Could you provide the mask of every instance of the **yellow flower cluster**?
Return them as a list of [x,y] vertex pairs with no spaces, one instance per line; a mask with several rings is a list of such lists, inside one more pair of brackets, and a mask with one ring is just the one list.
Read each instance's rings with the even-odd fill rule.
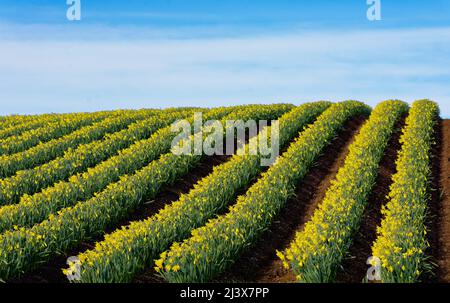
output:
[[344,166],[340,168],[336,177],[327,191],[324,199],[302,231],[298,232],[294,240],[286,251],[278,254],[284,262],[285,267],[292,269],[301,282],[313,282],[317,283],[333,281],[336,271],[346,252],[351,242],[353,234],[358,227],[369,195],[371,191],[377,175],[378,166],[388,142],[394,130],[394,126],[401,116],[407,112],[408,104],[398,101],[386,101],[379,104],[372,113],[369,119],[363,126],[350,147]]
[[133,173],[155,159],[161,154],[170,150],[170,146],[173,135],[168,124],[178,119],[190,117],[197,109],[192,110],[170,111],[164,111],[140,122],[130,125],[127,129],[109,137],[109,141],[89,144],[88,150],[101,150],[106,147],[115,146],[110,143],[119,140],[123,136],[136,139],[145,138],[153,133],[150,138],[137,141],[127,148],[122,150],[116,155],[90,168],[85,172],[71,176],[67,181],[62,181],[35,194],[22,196],[18,204],[7,205],[0,208],[0,232],[11,229],[13,225],[29,226],[42,221],[50,214],[54,213],[60,209],[92,197],[94,193],[102,190],[110,183],[117,182],[122,175]]
[[270,226],[272,220],[293,194],[298,181],[305,175],[323,149],[343,126],[350,117],[360,114],[366,114],[370,113],[370,108],[360,102],[349,101],[332,105],[318,118],[316,122],[300,134],[294,142],[290,144],[289,148],[266,173],[261,176],[258,180],[245,194],[237,199],[237,203],[230,208],[227,214],[209,221],[206,225],[192,231],[192,237],[185,240],[182,244],[174,243],[169,251],[163,253],[157,263],[158,270],[165,279],[171,282],[206,282],[225,269]]
[[430,162],[430,153],[433,142],[434,130],[439,112],[438,105],[432,101],[421,100],[415,102],[406,121],[406,125],[401,138],[402,147],[396,163],[397,173],[393,176],[393,180],[388,197],[389,201],[383,211],[384,218],[378,230],[378,237],[374,243],[372,249],[373,255],[380,258],[382,266],[382,281],[390,283],[410,283],[417,282],[420,278],[421,273],[429,267],[425,253],[429,245],[426,238],[427,230],[426,224],[427,206],[429,199],[429,179],[431,175]]
[[[225,163],[215,168],[211,174],[202,180],[187,194],[181,196],[179,200],[167,206],[156,215],[143,221],[133,222],[128,226],[105,236],[105,240],[97,243],[95,249],[88,251],[78,256],[82,263],[81,282],[121,282],[130,281],[134,274],[145,267],[173,242],[188,236],[191,230],[204,224],[235,198],[240,189],[248,185],[261,169],[259,156],[236,156]],[[311,122],[330,105],[327,101],[302,105],[283,115],[280,119],[280,145],[285,145],[305,126]],[[277,117],[293,107],[282,107],[277,111],[269,113],[277,108],[273,105],[264,110],[259,105],[236,113],[234,118],[239,117],[244,120],[253,119],[257,120]],[[168,157],[163,156],[160,161],[168,162],[167,167],[173,163],[174,167],[185,167],[192,164],[194,160],[192,156]],[[153,173],[154,178],[160,178],[164,176],[158,170]],[[170,270],[179,270],[176,265]],[[147,182],[155,183],[153,178]]]
[[53,139],[61,137],[74,131],[80,128],[100,121],[111,116],[113,112],[95,112],[97,113],[74,114],[72,117],[63,119],[48,123],[41,127],[27,131],[19,135],[9,137],[0,141],[0,155],[6,155],[20,152],[32,147],[42,142],[46,142]]
[[44,126],[48,124],[66,119],[80,115],[79,113],[73,113],[69,114],[49,114],[29,116],[7,116],[0,120],[0,140],[6,139],[11,136],[18,136],[26,131],[36,129]]
[[[2,133],[1,132],[7,129],[11,129],[12,127],[16,127],[21,128],[19,127],[24,126],[26,129],[25,125],[29,123],[33,123],[43,118],[50,118],[50,116],[56,117],[61,115],[55,114],[48,114],[44,115],[16,115],[0,116],[0,134]],[[9,136],[7,135],[0,137],[2,139]],[[43,117],[46,116],[48,117]]]
[[[6,280],[12,277],[16,277],[23,273],[32,269],[39,264],[48,260],[59,252],[66,251],[87,237],[103,233],[106,227],[125,217],[146,199],[152,199],[160,190],[164,186],[171,184],[178,178],[188,172],[190,168],[198,162],[200,156],[176,156],[171,153],[167,153],[134,174],[121,176],[120,181],[110,184],[107,188],[86,201],[78,203],[72,207],[67,207],[48,217],[48,219],[30,228],[20,228],[16,230],[6,232],[0,236],[0,279]],[[258,105],[256,106],[245,106],[229,115],[224,119],[274,119],[291,108],[291,105],[278,105],[266,106]],[[132,246],[125,249],[127,255],[132,253]],[[79,258],[82,263],[83,258]]]
[[130,111],[124,112],[119,115],[115,114],[101,121],[88,126],[83,127],[65,136],[41,143],[25,151],[9,155],[0,156],[0,178],[8,177],[20,170],[29,169],[47,162],[55,158],[62,156],[67,149],[76,147],[81,144],[86,144],[103,138],[106,134],[116,132],[122,130],[132,123],[150,117],[161,111],[153,110],[140,110],[138,111]]

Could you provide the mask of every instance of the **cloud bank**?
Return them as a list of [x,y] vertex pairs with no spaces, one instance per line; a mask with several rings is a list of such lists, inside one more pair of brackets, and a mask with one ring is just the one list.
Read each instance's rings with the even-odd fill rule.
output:
[[156,29],[136,33],[137,28],[119,29],[100,27],[85,29],[88,33],[95,33],[96,39],[85,39],[80,35],[60,37],[64,35],[63,29],[40,28],[41,39],[28,39],[23,35],[30,30],[3,24],[0,29],[0,114],[87,111],[121,108],[185,106],[216,106],[241,103],[302,102],[323,99],[335,101],[355,99],[374,105],[382,100],[396,98],[411,102],[421,98],[430,98],[440,103],[443,115],[450,117],[450,28],[428,28],[385,30],[295,31],[223,37],[197,37],[184,39],[182,35],[168,39]]

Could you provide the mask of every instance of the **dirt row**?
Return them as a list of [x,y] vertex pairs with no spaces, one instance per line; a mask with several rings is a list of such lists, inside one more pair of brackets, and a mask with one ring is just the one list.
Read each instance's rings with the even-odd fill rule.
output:
[[436,282],[450,283],[450,120],[441,120],[437,130],[437,142],[433,159],[434,163],[434,190],[433,194],[435,198],[432,209],[431,227],[432,231],[431,233],[432,260],[437,266],[434,277],[431,278]]

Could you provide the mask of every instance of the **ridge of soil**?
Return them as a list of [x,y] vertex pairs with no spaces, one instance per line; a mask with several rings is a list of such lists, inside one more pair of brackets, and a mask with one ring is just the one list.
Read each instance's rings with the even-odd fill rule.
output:
[[429,235],[431,262],[436,266],[429,282],[450,283],[450,120],[439,120],[436,130],[436,145],[433,149],[432,160],[433,177],[432,180],[432,199],[430,205],[429,227],[430,231]]
[[358,132],[366,118],[362,117],[356,117],[349,120],[338,134],[317,159],[315,164],[303,179],[298,184],[294,197],[288,200],[285,206],[273,221],[271,226],[255,244],[248,248],[231,267],[212,282],[247,282],[278,283],[295,282],[295,275],[291,272],[284,269],[281,262],[275,254],[275,249],[284,250],[294,238],[297,231],[302,229],[305,223],[309,220],[318,204],[323,200],[325,193],[331,182],[344,162],[347,155],[349,146]]

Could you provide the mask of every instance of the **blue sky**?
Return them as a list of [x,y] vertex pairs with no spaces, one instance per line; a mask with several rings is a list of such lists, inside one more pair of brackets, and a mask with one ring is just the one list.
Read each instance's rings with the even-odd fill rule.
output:
[[184,106],[214,106],[243,103],[300,102],[324,99],[335,101],[357,99],[373,105],[382,100],[396,98],[410,102],[422,98],[430,98],[440,103],[443,116],[450,117],[450,0],[433,1],[381,0],[382,21],[371,22],[366,19],[367,0],[334,0],[298,1],[276,0],[114,0],[81,0],[82,21],[69,22],[66,18],[67,0],[1,0],[0,5],[0,114],[87,111],[121,108]]

